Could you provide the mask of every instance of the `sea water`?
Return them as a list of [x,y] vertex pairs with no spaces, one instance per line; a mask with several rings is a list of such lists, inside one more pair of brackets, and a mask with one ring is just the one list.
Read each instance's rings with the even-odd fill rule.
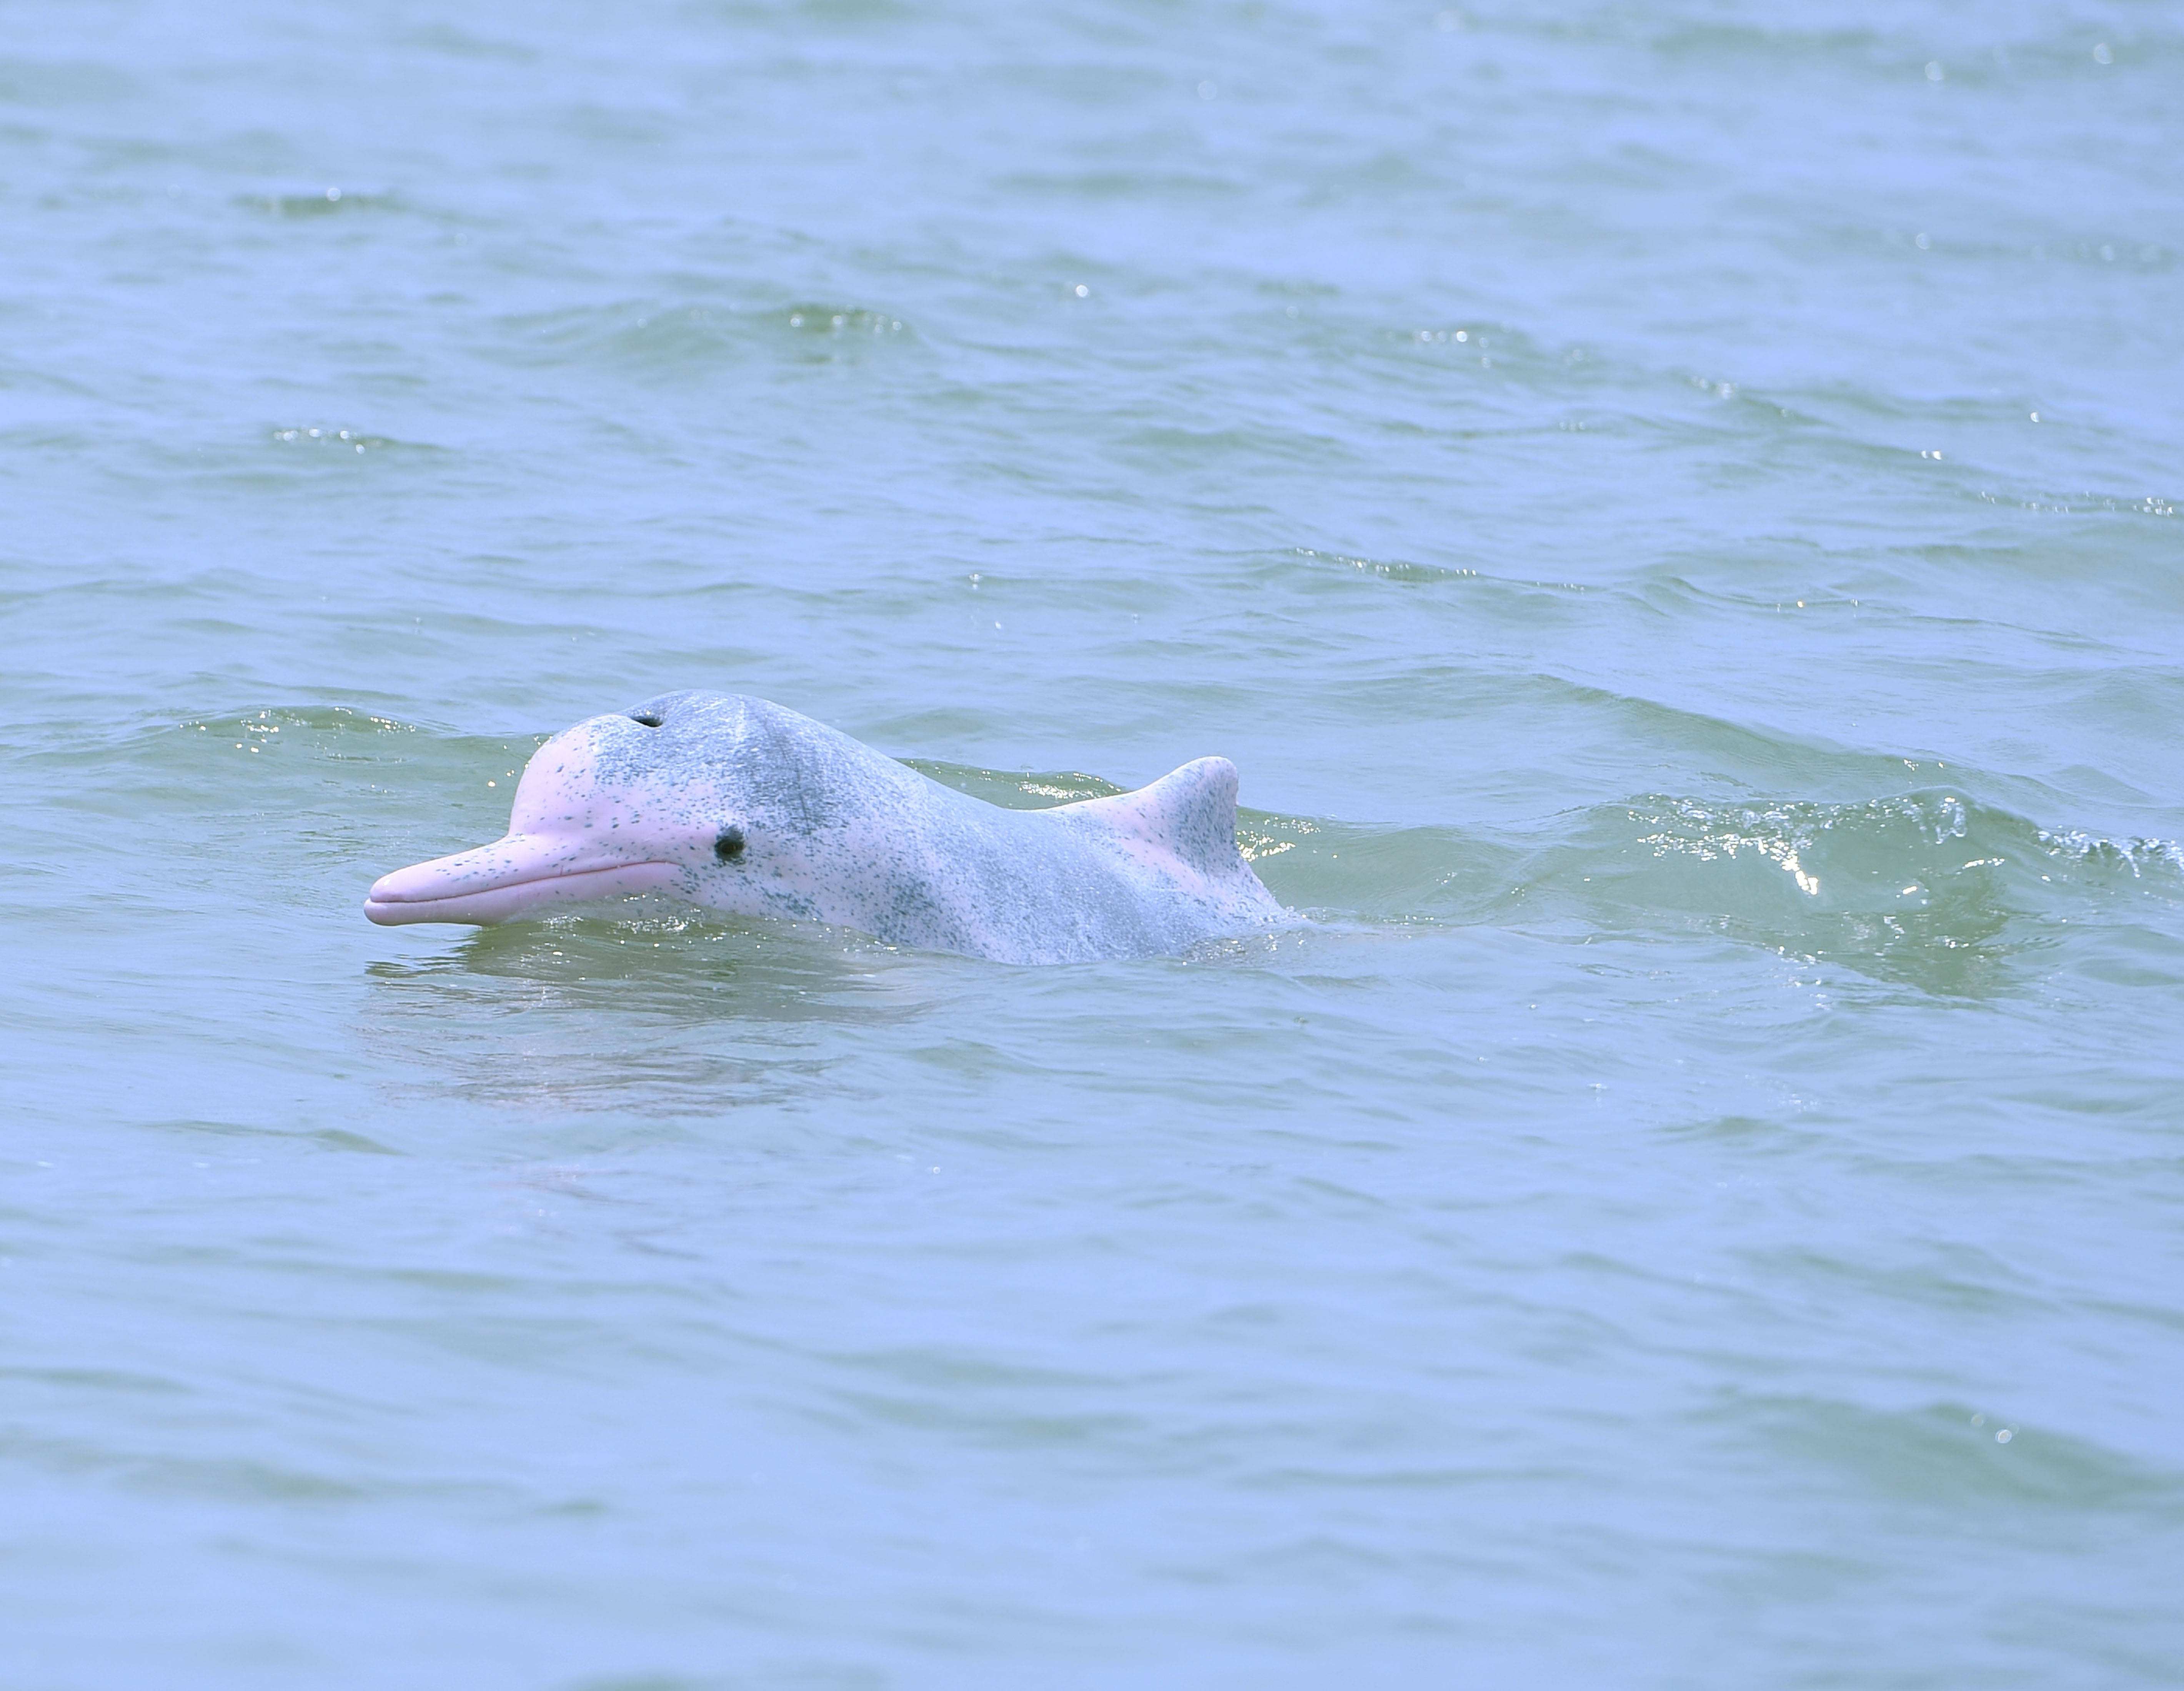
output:
[[[931,0],[349,7],[17,6],[0,37],[0,1681],[38,1691],[114,1687],[2110,1687],[2184,1677],[2184,12],[2149,5],[978,3]],[[492,930],[370,927],[359,904],[377,874],[498,836],[526,756],[558,728],[685,686],[768,697],[1000,804],[1037,804],[1139,784],[1203,754],[1236,760],[1257,871],[1308,926],[1182,958],[1033,970],[897,950],[850,933],[638,909]]]

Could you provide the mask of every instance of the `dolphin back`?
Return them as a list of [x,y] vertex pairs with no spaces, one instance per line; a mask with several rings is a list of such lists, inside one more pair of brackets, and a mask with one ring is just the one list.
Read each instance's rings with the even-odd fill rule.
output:
[[1238,779],[1235,765],[1225,758],[1197,759],[1136,791],[1059,807],[1050,815],[1072,817],[1108,833],[1130,856],[1215,895],[1242,896],[1251,902],[1274,903],[1240,852],[1235,838]]

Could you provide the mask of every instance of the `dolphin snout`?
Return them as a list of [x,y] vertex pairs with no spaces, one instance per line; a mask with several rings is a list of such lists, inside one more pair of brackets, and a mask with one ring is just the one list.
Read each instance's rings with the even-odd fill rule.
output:
[[487,925],[515,920],[554,905],[669,890],[682,875],[678,866],[661,860],[628,862],[585,846],[538,835],[512,834],[491,844],[393,871],[374,882],[363,909],[369,920],[383,926],[436,921]]

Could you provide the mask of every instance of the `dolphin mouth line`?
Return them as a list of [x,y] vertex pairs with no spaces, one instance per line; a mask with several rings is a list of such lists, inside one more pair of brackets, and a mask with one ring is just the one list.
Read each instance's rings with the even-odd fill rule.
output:
[[490,925],[523,918],[546,906],[630,896],[666,890],[679,880],[679,866],[666,861],[649,860],[524,876],[473,890],[411,893],[387,885],[399,876],[415,875],[415,870],[398,871],[376,882],[362,907],[368,920],[382,926],[434,922]]

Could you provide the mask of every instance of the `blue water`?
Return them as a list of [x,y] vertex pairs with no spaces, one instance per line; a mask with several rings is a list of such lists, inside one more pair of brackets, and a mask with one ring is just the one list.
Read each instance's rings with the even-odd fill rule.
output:
[[[0,33],[0,1683],[16,1687],[1529,1686],[2109,1687],[2184,1683],[2184,525],[2183,11],[2176,7],[1408,6],[813,3],[624,7],[21,6]],[[1177,959],[1032,971],[889,948],[848,932],[636,910],[493,930],[370,927],[358,905],[377,874],[498,835],[521,762],[546,734],[680,686],[769,697],[998,803],[1052,804],[1219,753],[1242,770],[1245,846],[1305,928]]]

